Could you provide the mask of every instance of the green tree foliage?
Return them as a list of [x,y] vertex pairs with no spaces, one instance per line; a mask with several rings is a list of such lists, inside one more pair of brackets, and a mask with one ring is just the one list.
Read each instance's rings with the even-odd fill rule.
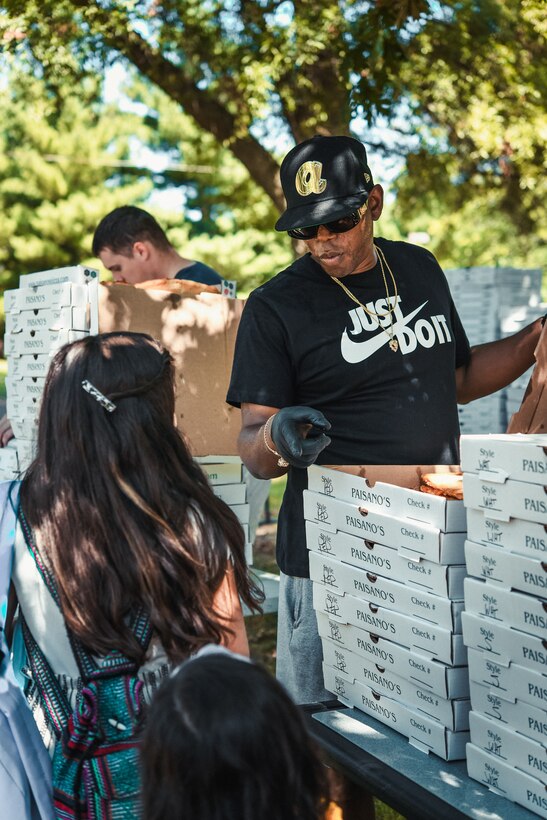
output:
[[143,199],[151,190],[151,180],[137,178],[115,164],[128,157],[130,140],[139,130],[139,122],[132,117],[121,117],[115,109],[98,112],[97,84],[87,79],[75,95],[67,85],[62,92],[49,90],[45,82],[26,73],[11,71],[0,93],[1,120],[0,128],[0,283],[3,288],[15,286],[20,273],[79,263],[90,257],[90,236],[98,220],[109,210],[122,202]]
[[[541,139],[544,132],[545,75],[540,56],[545,43],[545,5],[539,0],[321,0],[142,0],[5,0],[0,6],[0,31],[9,52],[41,68],[51,84],[79,83],[121,57],[186,113],[199,132],[189,153],[198,158],[216,151],[221,162],[217,176],[194,188],[213,215],[227,174],[236,167],[226,156],[246,169],[249,179],[233,175],[240,192],[251,192],[247,214],[267,215],[267,207],[256,192],[262,190],[278,211],[284,205],[278,179],[278,140],[286,147],[315,133],[347,133],[351,127],[367,144],[405,159],[404,171],[397,185],[398,202],[394,217],[403,236],[410,229],[428,229],[443,262],[500,261],[507,253],[515,261],[539,257],[546,238],[540,232],[540,213],[543,196]],[[386,124],[390,139],[374,126]],[[488,237],[503,243],[498,249]]]

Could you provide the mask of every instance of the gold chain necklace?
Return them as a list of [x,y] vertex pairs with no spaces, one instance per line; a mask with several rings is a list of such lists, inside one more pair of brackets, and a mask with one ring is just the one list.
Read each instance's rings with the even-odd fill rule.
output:
[[[377,313],[367,308],[349,289],[341,280],[334,276],[330,277],[343,289],[345,293],[369,315],[374,318],[380,329],[384,331],[389,337],[389,346],[392,351],[396,352],[399,347],[398,340],[394,338],[393,321],[393,313],[396,308],[398,293],[396,281],[393,273],[380,247],[374,244],[375,249],[378,257],[386,294],[386,304],[388,309],[386,313]],[[388,269],[394,287],[393,305],[390,306],[390,296],[384,266]],[[389,315],[390,321],[389,329],[382,326],[380,322],[380,318],[385,318]]]

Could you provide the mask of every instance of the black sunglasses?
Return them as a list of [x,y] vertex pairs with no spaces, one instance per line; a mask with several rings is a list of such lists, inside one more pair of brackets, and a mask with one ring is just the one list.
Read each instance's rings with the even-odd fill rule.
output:
[[292,238],[306,240],[312,239],[316,237],[322,224],[330,233],[340,234],[348,231],[354,228],[360,221],[366,210],[366,202],[365,205],[350,214],[333,221],[312,226],[292,229],[287,231],[288,235]]

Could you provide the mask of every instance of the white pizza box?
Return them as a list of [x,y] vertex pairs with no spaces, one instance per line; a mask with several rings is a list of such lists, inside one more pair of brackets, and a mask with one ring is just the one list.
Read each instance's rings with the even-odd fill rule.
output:
[[454,601],[413,588],[365,570],[348,565],[329,556],[320,555],[310,551],[309,556],[310,579],[321,584],[338,593],[345,593],[375,604],[380,604],[385,607],[436,625],[456,633],[461,633],[461,613],[463,609],[463,601]]
[[320,636],[328,639],[337,646],[344,648],[413,682],[418,687],[438,695],[443,698],[469,698],[469,677],[467,667],[463,666],[457,667],[447,665],[385,638],[373,632],[368,632],[358,627],[332,620],[325,613],[317,612],[318,631]]
[[13,417],[17,417],[21,419],[31,419],[38,415],[41,399],[41,395],[37,397],[27,395],[22,397],[10,395],[9,392],[6,398],[6,413],[9,419]]
[[10,290],[4,292],[4,308],[6,316],[10,313],[40,309],[57,309],[69,306],[83,308],[87,306],[89,301],[89,293],[87,285],[68,282],[64,282],[51,285],[44,285],[40,287],[26,287]]
[[236,484],[216,484],[212,486],[214,494],[227,504],[230,505],[237,505],[244,504],[246,500],[246,485],[243,483],[238,483]]
[[71,283],[85,285],[99,280],[99,274],[97,270],[81,265],[58,268],[21,275],[19,278],[19,284],[20,288],[36,288],[44,286],[50,286],[66,283]]
[[467,509],[468,529],[468,539],[474,542],[495,546],[504,550],[543,560],[547,555],[547,529],[545,525],[517,518],[512,518],[508,521],[503,521],[480,510]]
[[19,460],[17,451],[14,446],[7,446],[0,448],[0,469],[3,471],[9,471],[15,473],[19,472]]
[[33,460],[36,453],[36,440],[19,438],[13,438],[17,452],[20,471],[26,470]]
[[363,684],[353,681],[340,671],[323,664],[323,669],[325,688],[347,705],[356,707],[409,738],[411,744],[426,753],[431,752],[447,760],[465,759],[465,745],[469,740],[469,732],[453,732],[438,722],[384,695],[380,694]]
[[[470,778],[477,780],[495,793],[526,808],[536,816],[547,818],[547,797],[544,785],[538,780],[516,769],[511,765],[505,763],[495,755],[478,748],[470,742],[466,748],[467,769]],[[506,819],[510,820],[509,812]]]
[[232,463],[208,463],[200,462],[200,467],[206,475],[210,484],[215,485],[221,484],[225,485],[230,484],[238,484],[242,483],[242,463],[240,461]]
[[463,480],[464,502],[467,507],[482,510],[488,516],[507,521],[513,517],[520,518],[542,524],[547,524],[547,497],[543,485],[509,479],[502,484],[486,480],[478,475],[470,473],[464,473]]
[[544,747],[547,745],[547,712],[529,704],[521,701],[512,702],[504,699],[498,694],[492,691],[487,687],[471,679],[470,684],[470,697],[473,711],[485,716],[494,721],[498,721],[505,727],[518,732],[532,739]]
[[469,699],[461,700],[445,699],[396,674],[390,669],[340,647],[327,639],[322,639],[323,655],[324,663],[342,672],[351,679],[372,688],[377,692],[387,696],[436,721],[454,731],[465,731],[469,729],[469,719],[470,703]]
[[207,455],[195,456],[194,459],[197,462],[203,464],[241,464],[241,458],[237,455]]
[[463,471],[473,473],[486,480],[502,483],[509,479],[543,485],[547,484],[547,435],[513,434],[502,434],[486,436],[469,436],[465,435],[461,437],[461,466]]
[[355,626],[396,642],[420,654],[454,666],[462,666],[466,664],[466,650],[461,636],[439,626],[357,598],[346,594],[337,594],[320,584],[313,583],[313,606],[319,612],[325,613],[331,620]]
[[33,377],[46,378],[54,351],[45,354],[18,355],[10,355],[8,358],[8,371],[10,378],[20,378]]
[[247,502],[242,504],[231,504],[229,505],[241,524],[249,525],[250,516],[250,506]]
[[7,313],[5,317],[5,330],[6,334],[43,330],[64,330],[68,329],[81,330],[89,330],[90,324],[89,310],[84,307],[77,307],[67,306],[55,309],[49,308],[22,311],[17,313]]
[[466,562],[469,575],[484,579],[495,585],[499,584],[505,588],[517,590],[535,595],[547,596],[547,562],[514,553],[510,553],[501,549],[480,544],[467,540],[465,547]]
[[547,639],[531,635],[511,628],[497,621],[464,611],[462,617],[463,640],[467,647],[483,651],[490,657],[501,665],[507,667],[512,662],[543,674],[547,673]]
[[479,748],[496,756],[506,763],[539,780],[543,783],[547,783],[547,750],[544,746],[529,738],[505,726],[499,721],[495,721],[473,710],[469,715],[471,742]]
[[[431,525],[444,532],[460,532],[466,530],[466,519],[463,501],[433,495],[398,485],[396,481],[408,481],[408,476],[402,471],[410,469],[402,466],[368,466],[335,468],[313,465],[308,470],[308,489],[352,503],[356,503],[366,508],[401,518],[408,517]],[[393,483],[375,478],[385,474]],[[419,466],[412,466],[413,473],[419,473]],[[358,469],[359,475],[346,471]],[[417,484],[421,482],[418,474],[414,479]],[[444,471],[449,472],[448,466]]]
[[547,713],[547,675],[541,673],[512,662],[507,667],[500,663],[489,653],[470,648],[468,651],[469,679],[485,686],[489,692],[511,702],[517,701],[529,704]]
[[504,625],[540,637],[547,637],[547,600],[523,593],[516,592],[478,579],[467,577],[464,584],[465,608],[466,612],[478,615],[486,619],[500,622]]
[[4,346],[6,356],[20,356],[30,354],[50,354],[58,349],[65,344],[85,338],[90,333],[87,331],[65,329],[61,330],[50,330],[25,331],[15,334],[5,335]]
[[405,557],[401,556],[396,549],[365,539],[338,531],[333,533],[306,520],[306,542],[309,549],[326,557],[330,555],[346,563],[378,574],[428,592],[455,600],[463,600],[463,581],[467,573],[465,565],[444,565],[425,560]]
[[464,564],[465,533],[445,533],[430,525],[406,518],[399,518],[369,511],[356,504],[349,504],[306,489],[303,494],[304,510],[304,518],[332,532],[339,530],[354,535],[397,549],[400,554],[416,560],[422,559],[444,564]]
[[26,396],[41,398],[45,383],[45,378],[27,377],[23,377],[19,378],[11,376],[6,376],[5,380],[5,384],[7,395],[17,399],[22,399]]
[[9,420],[15,439],[35,440],[37,438],[38,426],[38,416],[23,418],[15,417],[9,417]]

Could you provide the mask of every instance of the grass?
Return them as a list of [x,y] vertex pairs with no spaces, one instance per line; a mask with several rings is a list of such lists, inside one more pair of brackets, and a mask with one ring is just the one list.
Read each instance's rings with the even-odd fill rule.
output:
[[6,396],[5,378],[7,374],[7,360],[4,358],[0,358],[0,398],[5,400]]

